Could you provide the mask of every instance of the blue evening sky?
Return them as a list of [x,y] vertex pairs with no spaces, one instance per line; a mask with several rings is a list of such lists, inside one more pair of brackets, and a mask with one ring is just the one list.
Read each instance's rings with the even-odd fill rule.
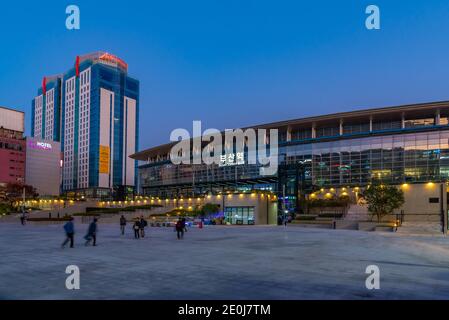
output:
[[[192,120],[203,120],[203,128],[234,128],[267,122],[364,108],[442,100],[449,100],[449,1],[398,1],[298,1],[267,0],[137,1],[44,1],[8,1],[0,3],[0,105],[19,109],[26,112],[27,133],[30,133],[31,103],[43,76],[63,72],[73,65],[76,56],[98,50],[104,50],[117,55],[129,63],[129,74],[140,80],[141,86],[140,148],[145,148],[169,141],[170,130],[181,127],[191,130]],[[370,4],[379,5],[381,12],[381,31],[368,31],[365,27],[365,7]],[[77,4],[81,11],[81,31],[70,31],[65,28],[65,9],[68,4]]]

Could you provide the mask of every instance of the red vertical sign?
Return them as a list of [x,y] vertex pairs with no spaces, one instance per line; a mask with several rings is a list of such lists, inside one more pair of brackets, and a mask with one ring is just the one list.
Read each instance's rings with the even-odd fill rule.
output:
[[47,94],[46,93],[46,77],[44,77],[42,83],[42,87],[43,95]]
[[75,71],[76,69],[76,77],[79,77],[79,66],[80,60],[78,55],[76,58]]

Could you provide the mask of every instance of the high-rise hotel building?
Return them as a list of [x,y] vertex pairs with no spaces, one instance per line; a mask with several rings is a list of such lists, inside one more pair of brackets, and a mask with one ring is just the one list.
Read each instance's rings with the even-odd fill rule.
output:
[[44,78],[42,85],[38,90],[38,94],[32,102],[32,136],[48,140],[60,141],[63,155],[62,184],[62,192],[72,196],[84,196],[88,198],[125,198],[133,193],[137,177],[137,161],[128,157],[137,151],[138,143],[139,91],[139,81],[128,76],[128,65],[121,59],[111,54],[102,52],[95,53],[77,57],[73,68],[60,75]]

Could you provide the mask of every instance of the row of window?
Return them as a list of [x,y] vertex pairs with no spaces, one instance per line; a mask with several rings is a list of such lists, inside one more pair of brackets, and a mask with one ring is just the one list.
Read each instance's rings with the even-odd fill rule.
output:
[[424,181],[449,178],[449,131],[444,131],[436,132],[405,134],[401,135],[365,138],[283,147],[280,152],[280,163],[290,164],[303,163],[306,170],[306,179],[317,185],[362,184],[369,183],[373,180],[378,180],[397,183],[405,182]]
[[66,81],[65,92],[65,109],[64,150],[63,177],[63,190],[69,190],[73,188],[73,155],[74,133],[74,113],[75,91],[75,77],[73,77]]
[[[16,159],[11,159],[8,161],[12,162],[19,163],[25,163],[25,161]],[[13,154],[15,153],[10,153]]]
[[54,114],[53,110],[54,105],[52,102],[48,102],[46,108],[45,116],[46,118],[45,139],[52,140],[53,138],[53,128]]
[[[342,131],[343,135],[365,133],[370,132],[370,123],[357,123],[353,124],[342,124]],[[402,120],[398,120],[394,121],[372,122],[372,131],[398,130],[403,128]],[[404,120],[404,129],[432,126],[436,125],[435,118],[424,118],[420,119],[412,119]],[[319,127],[315,128],[315,138],[340,136],[340,128],[339,124],[334,126]],[[308,128],[304,129],[299,129],[291,131],[291,140],[293,141],[311,139],[312,137],[312,128]],[[449,125],[449,117],[441,117],[439,120],[439,125]],[[279,137],[281,142],[287,141],[287,132],[284,131],[279,133]]]
[[54,100],[54,88],[50,89],[50,90],[46,92],[46,99],[47,103],[52,103]]
[[81,90],[80,113],[80,117],[79,121],[81,126],[79,138],[80,142],[79,149],[79,157],[78,166],[79,170],[78,175],[78,188],[88,188],[88,179],[89,173],[88,169],[89,145],[89,124],[90,102],[90,94],[87,83],[90,81],[90,70],[88,70],[81,74]]
[[[344,139],[336,141],[295,145],[281,147],[279,151],[279,165],[304,165],[306,179],[311,183],[319,185],[367,184],[374,180],[391,181],[397,183],[419,181],[442,180],[449,180],[449,130],[438,131],[348,139]],[[222,181],[237,181],[261,178],[258,165],[240,165],[225,167],[219,167],[215,165],[184,165],[162,164],[140,169],[140,176],[143,187],[154,187],[168,185],[202,183],[210,183]]]
[[42,96],[40,96],[35,98],[35,102],[34,119],[34,135],[38,137],[41,136],[42,136],[42,102],[43,104]]
[[65,90],[66,92],[66,96],[69,92],[73,92],[75,89],[75,77],[74,77],[70,78],[70,79],[66,81],[66,88],[65,86],[66,90]]
[[212,183],[218,181],[234,181],[254,178],[256,179],[260,177],[259,165],[240,165],[225,167],[220,167],[216,165],[206,166],[208,165],[178,165],[166,164],[164,165],[145,168],[140,170],[140,176],[142,185],[147,186],[168,185],[172,184],[193,183]]
[[87,69],[81,73],[80,74],[80,83],[82,86],[88,83],[90,83],[90,69],[91,68]]
[[[23,151],[24,149],[22,145],[18,143],[6,142],[0,142],[0,149],[6,149],[10,150]],[[14,155],[14,153],[11,153],[11,155]]]

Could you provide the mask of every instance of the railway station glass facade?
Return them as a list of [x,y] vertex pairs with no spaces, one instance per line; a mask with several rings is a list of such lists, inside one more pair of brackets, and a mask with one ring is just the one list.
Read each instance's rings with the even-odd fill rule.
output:
[[[409,105],[348,112],[265,124],[256,128],[278,129],[278,171],[271,176],[260,175],[260,166],[246,164],[226,167],[215,165],[173,165],[169,159],[169,145],[163,145],[136,154],[134,158],[147,163],[139,167],[140,186],[143,194],[158,197],[206,196],[211,194],[273,192],[277,197],[277,209],[279,217],[289,214],[301,214],[308,210],[306,203],[307,196],[318,191],[321,199],[339,194],[346,188],[361,191],[369,184],[378,183],[395,185],[416,184],[415,190],[417,199],[409,200],[409,211],[420,210],[438,216],[444,211],[445,200],[439,201],[442,205],[438,206],[431,200],[438,196],[442,199],[449,196],[435,193],[431,195],[426,193],[421,195],[419,191],[423,184],[442,183],[438,192],[445,192],[444,187],[449,187],[449,101]],[[232,224],[252,224],[255,209],[240,207],[230,204],[224,211],[226,221]],[[415,204],[421,205],[421,209],[416,209]],[[249,203],[242,203],[238,205],[249,205]]]
[[[395,184],[446,180],[449,175],[449,130],[438,130],[425,132],[390,135],[337,140],[333,141],[285,146],[281,148],[281,164],[288,165],[293,165],[300,162],[304,163],[305,169],[304,179],[310,184],[324,187],[329,186],[366,185],[373,182],[379,182]],[[296,183],[291,181],[287,186],[287,191]]]
[[254,223],[254,216],[255,208],[253,207],[227,207],[226,206],[224,215],[225,219],[225,222],[232,224],[251,225],[255,224]]

